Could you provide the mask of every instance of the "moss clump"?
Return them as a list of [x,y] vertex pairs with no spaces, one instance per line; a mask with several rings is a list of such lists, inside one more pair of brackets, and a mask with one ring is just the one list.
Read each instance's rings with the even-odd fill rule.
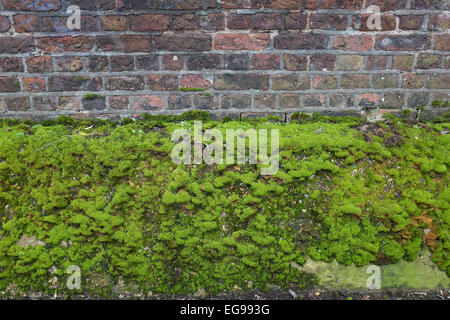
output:
[[[180,116],[148,117],[135,122],[77,121],[66,118],[38,123],[4,120],[0,124],[0,291],[13,284],[24,290],[42,290],[52,293],[57,289],[48,281],[56,275],[60,285],[57,293],[75,294],[65,288],[67,266],[79,265],[83,280],[106,275],[114,282],[122,278],[143,290],[168,293],[194,293],[201,287],[212,293],[248,288],[248,281],[253,282],[253,288],[304,286],[314,283],[315,277],[294,267],[302,264],[310,257],[317,260],[361,266],[371,263],[388,264],[403,258],[413,261],[425,247],[430,247],[433,261],[450,275],[448,231],[450,227],[449,147],[448,123],[413,126],[397,121],[371,129],[357,119],[325,121],[315,118],[302,124],[292,122],[288,124],[262,119],[220,122],[210,121],[207,113],[191,112]],[[280,133],[280,169],[275,176],[260,176],[260,165],[175,165],[169,156],[174,145],[170,138],[173,131],[182,127],[192,131],[196,119],[204,119],[203,128],[216,128],[224,133],[228,129],[278,129]],[[21,247],[19,240],[23,237],[34,237],[42,245]],[[402,137],[396,143],[392,143],[394,137]]]
[[85,94],[82,99],[85,100],[93,100],[99,98],[104,98],[104,96],[96,94]]
[[184,92],[199,92],[206,91],[206,89],[202,88],[197,88],[193,87],[195,88],[185,87],[181,87],[177,90]]

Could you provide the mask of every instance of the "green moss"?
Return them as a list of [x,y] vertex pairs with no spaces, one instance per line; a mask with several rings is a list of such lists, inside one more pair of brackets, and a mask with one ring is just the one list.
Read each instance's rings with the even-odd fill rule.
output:
[[184,92],[193,92],[206,91],[206,89],[202,88],[191,88],[185,87],[181,87],[177,90]]
[[104,96],[96,94],[85,94],[82,99],[85,100],[91,100],[99,98],[104,98]]
[[[201,288],[213,293],[247,287],[247,282],[252,280],[254,288],[266,289],[274,285],[286,288],[295,285],[302,288],[315,283],[316,275],[292,266],[304,264],[310,258],[328,263],[334,260],[344,265],[359,267],[369,264],[390,264],[403,259],[414,260],[429,246],[431,258],[440,269],[450,274],[448,230],[450,226],[449,150],[450,136],[440,133],[448,129],[448,123],[413,126],[398,121],[377,127],[389,133],[382,137],[370,132],[362,132],[360,120],[350,119],[345,121],[313,116],[311,120],[287,123],[265,119],[238,121],[210,121],[208,112],[191,112],[178,116],[148,116],[135,122],[123,120],[120,124],[106,121],[63,118],[39,123],[11,120],[0,120],[0,291],[13,284],[24,290],[56,291],[48,281],[54,276],[47,270],[55,265],[60,283],[64,284],[68,276],[65,271],[69,265],[79,265],[84,279],[90,283],[107,278],[104,290],[90,285],[86,290],[106,295],[120,277],[146,291],[170,293],[192,293]],[[193,120],[204,120],[203,128],[215,128],[223,132],[229,129],[278,129],[280,133],[280,170],[275,176],[265,177],[259,175],[261,165],[176,165],[169,159],[173,144],[169,137],[178,128],[193,129]],[[23,236],[41,245],[24,247],[17,244]],[[387,143],[395,136],[401,136],[402,144]],[[57,293],[75,294],[61,286]]]

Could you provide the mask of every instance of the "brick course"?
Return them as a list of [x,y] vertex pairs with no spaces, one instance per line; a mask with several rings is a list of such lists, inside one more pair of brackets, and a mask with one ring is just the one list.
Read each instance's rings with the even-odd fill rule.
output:
[[[423,105],[430,109],[434,99],[448,101],[450,88],[450,6],[448,1],[408,0],[221,0],[0,0],[0,117],[34,117],[39,119],[64,115],[103,117],[131,116],[143,113],[165,114],[197,109],[210,111],[215,117],[260,113],[287,114],[297,111],[363,114],[374,108],[397,110]],[[65,10],[71,5],[77,5],[82,9],[81,30],[70,30],[66,24],[69,15]],[[370,30],[367,25],[370,15],[365,8],[377,4],[381,9],[381,30]],[[99,94],[95,99],[83,99],[85,94]]]

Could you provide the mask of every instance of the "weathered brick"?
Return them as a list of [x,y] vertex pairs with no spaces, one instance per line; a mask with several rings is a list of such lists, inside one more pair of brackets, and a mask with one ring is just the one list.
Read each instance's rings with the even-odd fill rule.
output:
[[0,72],[22,72],[24,71],[24,67],[22,62],[22,58],[16,57],[0,57]]
[[336,58],[337,57],[331,54],[315,54],[310,57],[310,70],[325,71],[333,71],[335,67]]
[[24,33],[37,32],[41,31],[40,24],[40,17],[35,15],[15,15],[14,18],[14,28],[15,32],[20,33]]
[[450,29],[450,13],[448,12],[442,12],[444,13],[436,14],[430,14],[428,17],[428,24],[427,29],[431,31],[445,31],[449,29]]
[[436,89],[450,89],[450,74],[430,74],[427,81],[426,82],[426,86],[427,88]]
[[108,90],[130,90],[134,91],[139,90],[143,90],[144,88],[144,81],[143,77],[139,76],[117,76],[115,77],[110,77],[106,79],[105,89]]
[[165,70],[182,70],[184,67],[184,57],[179,55],[165,55],[164,54],[162,63]]
[[326,96],[323,94],[308,94],[303,97],[303,105],[307,107],[321,107],[325,105],[326,103]]
[[403,107],[404,103],[404,93],[400,92],[385,92],[383,96],[383,98],[380,104],[383,108],[397,109],[401,109]]
[[414,15],[401,15],[400,18],[399,28],[405,30],[420,30],[422,27],[424,20],[424,16]]
[[17,97],[6,97],[5,100],[7,107],[9,111],[26,111],[31,108],[30,98],[28,97],[19,96]]
[[12,54],[25,53],[29,53],[35,50],[35,47],[33,38],[28,36],[14,36],[10,37],[0,37],[0,54]]
[[276,107],[276,99],[275,95],[269,94],[266,94],[262,95],[258,95],[254,96],[254,108],[259,109],[275,109]]
[[148,95],[145,95],[141,96],[135,96],[131,98],[131,106],[133,110],[146,111],[155,111],[163,109],[165,106],[164,99],[160,96]]
[[339,0],[306,0],[306,8],[309,9],[349,9],[358,10],[362,8],[363,2],[362,0],[343,0],[345,1]]
[[159,50],[174,51],[208,51],[212,49],[212,39],[210,35],[196,34],[174,34],[170,35],[163,35],[154,37],[155,43],[155,48]]
[[425,78],[423,74],[411,73],[407,74],[403,74],[402,77],[402,88],[415,89],[421,88],[424,86]]
[[134,57],[132,56],[112,56],[110,57],[111,65],[111,70],[114,72],[129,71],[133,71],[134,69]]
[[282,28],[282,22],[281,15],[279,14],[271,14],[259,13],[254,16],[254,28],[260,30],[278,30]]
[[126,16],[116,15],[108,15],[106,16],[102,16],[100,19],[101,26],[102,30],[107,31],[122,31],[127,30],[127,18]]
[[353,107],[354,105],[354,99],[352,95],[339,94],[335,94],[330,96],[330,106],[333,107]]
[[450,34],[438,34],[440,35],[436,35],[434,38],[435,45],[434,46],[435,50],[448,51],[450,51]]
[[328,44],[328,36],[323,34],[299,33],[287,33],[276,36],[274,40],[274,46],[276,49],[299,50],[315,50],[326,49]]
[[346,89],[365,88],[369,88],[370,86],[370,75],[368,74],[345,74],[341,76],[341,87]]
[[199,24],[202,29],[211,31],[213,30],[217,31],[226,29],[225,28],[225,18],[223,14],[206,14],[208,15],[203,15],[199,16]]
[[180,86],[186,88],[196,88],[209,89],[211,86],[211,82],[202,75],[198,74],[192,74],[190,75],[183,75],[180,80]]
[[111,109],[118,110],[127,110],[129,105],[129,97],[127,96],[110,96],[109,99],[109,105]]
[[417,58],[417,62],[416,62],[418,70],[419,69],[428,69],[439,68],[441,64],[441,57],[440,55],[428,54],[419,54]]
[[224,61],[225,59],[225,69],[232,70],[248,70],[250,67],[250,59],[248,54],[230,54],[225,56]]
[[450,4],[448,1],[444,0],[412,0],[411,7],[411,9],[430,9],[445,10],[449,10],[450,8]]
[[72,96],[60,96],[58,99],[58,103],[57,108],[58,110],[77,111],[81,109],[81,101],[78,97]]
[[88,71],[95,72],[105,72],[109,70],[108,62],[108,58],[104,56],[90,56],[86,58],[86,63]]
[[348,16],[344,15],[330,14],[324,14],[320,13],[316,14],[315,13],[310,15],[309,27],[312,29],[338,30],[346,30],[347,26]]
[[414,65],[414,56],[410,55],[396,55],[392,57],[392,69],[397,70],[407,71],[411,71],[413,69]]
[[46,90],[46,80],[43,78],[39,78],[35,77],[31,78],[27,77],[22,79],[24,87],[24,90],[30,92],[45,92]]
[[297,94],[282,94],[278,96],[279,102],[279,104],[280,108],[289,109],[299,108],[300,106],[300,96]]
[[147,78],[147,84],[150,90],[161,91],[174,91],[178,90],[179,87],[178,82],[178,76],[176,75],[148,75]]
[[21,88],[18,78],[12,77],[4,77],[0,76],[0,92],[19,92]]
[[136,69],[138,70],[142,70],[151,71],[151,70],[155,71],[159,70],[159,59],[157,55],[142,55],[136,57]]
[[375,5],[379,7],[380,7],[381,12],[398,10],[406,8],[407,0],[368,0],[367,2],[367,6]]
[[427,105],[429,100],[430,100],[430,94],[425,92],[414,92],[408,94],[407,102],[407,106],[410,108],[412,108],[420,106],[425,106]]
[[49,91],[53,92],[74,91],[99,91],[102,87],[102,82],[100,78],[96,78],[81,76],[53,76],[48,78],[48,87]]
[[153,7],[153,0],[117,0],[117,8],[120,10],[133,10],[148,9],[152,9]]
[[398,79],[397,75],[391,74],[374,74],[373,77],[372,83],[373,87],[378,89],[389,88],[394,88],[398,87]]
[[56,58],[56,60],[57,70],[63,72],[75,72],[80,71],[83,69],[83,65],[82,58],[80,57],[67,56],[65,57],[60,57]]
[[310,88],[310,81],[308,76],[304,76],[296,74],[277,74],[272,77],[272,89],[277,90],[306,90]]
[[190,109],[194,106],[191,100],[191,96],[187,95],[172,95],[168,97],[168,109],[171,110],[177,110]]
[[169,1],[165,0],[153,0],[154,8],[162,10],[185,10],[204,9],[208,9],[217,8],[217,0],[173,0]]
[[9,30],[11,26],[11,24],[9,18],[6,16],[0,16],[0,32],[5,32]]
[[[43,17],[43,32],[73,32],[73,30],[69,29],[67,25],[67,17]],[[81,29],[78,31],[87,32],[94,31],[98,31],[97,20],[95,16],[85,15],[81,15]]]
[[187,68],[190,70],[194,70],[215,69],[220,69],[222,68],[221,59],[220,55],[214,55],[210,54],[208,55],[194,55],[190,56],[187,60]]
[[98,97],[86,99],[83,98],[82,101],[83,109],[86,110],[105,110],[106,108],[106,98],[101,96],[98,96]]
[[361,107],[367,108],[368,107],[375,107],[379,104],[380,100],[380,94],[374,93],[366,93],[362,94],[359,94],[357,97],[357,105]]
[[325,76],[319,75],[312,78],[312,87],[316,89],[328,90],[337,88],[337,80],[335,76],[333,75],[327,75]]
[[251,107],[251,97],[250,95],[240,94],[229,94],[227,95],[223,95],[221,105],[223,109],[246,109]]
[[308,61],[307,56],[303,55],[291,54],[284,54],[284,68],[285,70],[294,71],[306,71],[307,69],[307,63]]
[[307,20],[307,15],[302,13],[293,12],[286,15],[285,16],[285,28],[289,30],[303,30],[306,28]]
[[387,56],[381,56],[377,55],[379,56],[371,56],[367,57],[366,66],[366,70],[385,70],[387,66]]
[[141,35],[106,35],[102,36],[96,36],[96,42],[97,48],[102,51],[107,51],[130,52],[148,52],[152,51],[152,40],[151,36]]
[[185,15],[174,16],[173,19],[173,29],[176,30],[194,30],[199,28],[196,15],[194,14],[183,14]]
[[363,56],[353,55],[340,55],[338,59],[338,69],[341,70],[361,70],[363,66],[364,58]]
[[94,41],[94,37],[82,36],[76,36],[74,37],[46,37],[38,38],[38,48],[45,52],[81,52],[90,51],[93,47]]
[[418,34],[411,35],[380,35],[376,36],[375,47],[376,50],[397,51],[416,51],[425,50],[430,47],[430,38],[428,35]]
[[247,30],[252,28],[252,15],[246,14],[247,15],[232,13],[230,13],[227,17],[227,21],[226,23],[227,27],[231,30]]
[[27,70],[29,73],[39,73],[52,72],[53,70],[52,58],[49,56],[38,56],[34,57],[31,57],[26,60]]
[[54,96],[34,96],[33,99],[35,109],[39,111],[53,111],[57,109],[58,102],[58,98]]
[[265,34],[233,34],[229,33],[227,34],[219,34],[215,35],[214,40],[214,49],[219,50],[246,50],[257,51],[262,50],[268,47],[270,43],[270,39],[269,35]]
[[38,12],[51,11],[55,11],[61,9],[61,0],[19,0],[21,1],[15,0],[3,0],[3,3],[6,10],[19,11],[33,11]]
[[220,74],[215,76],[214,87],[219,90],[247,90],[251,89],[264,90],[269,90],[269,75],[251,74]]
[[271,55],[273,54],[259,53],[261,54],[257,54],[253,55],[252,60],[252,69],[263,70],[276,70],[280,68],[280,56],[275,54]]
[[169,29],[170,22],[170,18],[168,15],[160,14],[141,14],[137,15],[130,15],[130,29],[133,31],[164,31]]
[[218,96],[209,94],[196,94],[194,98],[194,102],[196,109],[203,110],[214,110],[219,109],[220,101]]
[[356,35],[353,36],[349,35],[344,36],[335,36],[333,39],[333,48],[340,50],[363,51],[367,51],[372,50],[373,46],[373,40],[371,36],[362,35],[364,36]]

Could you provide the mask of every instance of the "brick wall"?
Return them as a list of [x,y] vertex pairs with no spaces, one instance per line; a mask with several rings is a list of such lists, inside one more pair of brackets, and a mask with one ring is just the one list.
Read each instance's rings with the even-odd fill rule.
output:
[[[366,114],[371,111],[398,110],[422,106],[432,110],[434,100],[448,101],[450,88],[450,2],[445,0],[186,0],[0,0],[0,116],[42,118],[68,114],[80,117],[97,116],[113,118],[148,113],[178,113],[189,110],[207,110],[219,117],[274,113],[288,115],[295,111],[341,114]],[[71,30],[66,26],[69,5],[77,5],[82,9],[81,30]],[[366,7],[377,4],[381,10],[381,30],[370,31],[367,22],[370,16]]]

